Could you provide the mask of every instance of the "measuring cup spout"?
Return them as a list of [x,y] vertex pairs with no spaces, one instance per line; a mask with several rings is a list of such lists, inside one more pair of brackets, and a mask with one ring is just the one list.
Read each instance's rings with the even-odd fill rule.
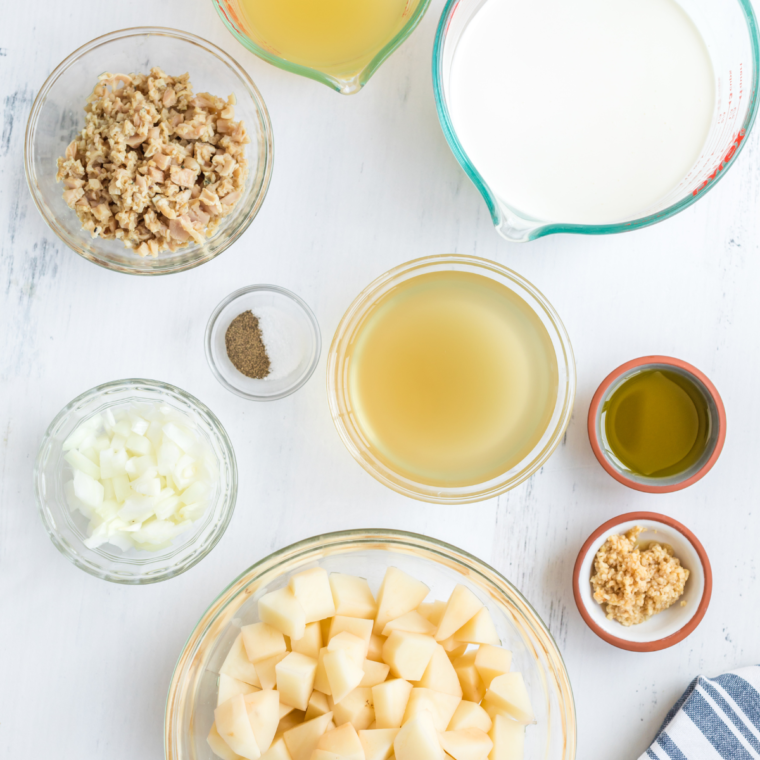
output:
[[484,194],[486,201],[489,206],[494,224],[500,235],[511,242],[527,242],[542,236],[552,226],[552,222],[540,221],[521,215],[499,200]]

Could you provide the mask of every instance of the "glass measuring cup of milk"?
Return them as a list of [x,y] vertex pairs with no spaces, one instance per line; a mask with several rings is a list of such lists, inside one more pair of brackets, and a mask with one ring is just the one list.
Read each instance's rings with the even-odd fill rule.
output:
[[360,90],[389,55],[395,51],[413,31],[426,11],[430,0],[212,0],[214,6],[229,31],[246,47],[261,58],[283,69],[321,82],[343,94],[353,94]]
[[596,235],[629,231],[664,220],[697,201],[721,178],[736,159],[746,141],[756,115],[759,48],[756,18],[749,0],[584,0],[448,0],[438,27],[433,56],[434,90],[440,123],[452,151],[485,200],[499,234],[511,241],[522,242],[558,232]]

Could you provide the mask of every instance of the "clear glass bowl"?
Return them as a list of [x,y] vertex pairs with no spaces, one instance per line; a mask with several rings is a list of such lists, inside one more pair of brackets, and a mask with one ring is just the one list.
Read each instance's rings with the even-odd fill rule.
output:
[[[410,261],[382,275],[361,292],[348,309],[338,326],[329,351],[327,363],[327,391],[331,414],[340,437],[351,454],[366,471],[386,486],[406,496],[433,503],[470,503],[488,499],[515,487],[527,479],[543,465],[559,444],[571,417],[576,388],[575,361],[568,334],[557,313],[539,290],[515,272],[493,261],[464,255],[439,255]],[[356,421],[348,390],[349,350],[368,313],[387,292],[406,280],[431,272],[452,270],[469,272],[491,278],[518,294],[534,311],[548,332],[555,352],[558,370],[557,398],[550,422],[540,440],[522,461],[498,477],[477,485],[461,487],[442,487],[416,482],[392,470],[374,454]]]
[[[321,336],[318,323],[312,310],[299,296],[284,288],[273,285],[254,285],[239,290],[231,294],[216,307],[208,322],[205,335],[205,349],[206,357],[213,374],[226,389],[244,398],[257,401],[269,401],[284,398],[301,388],[311,377],[317,365],[321,352]],[[225,336],[231,322],[239,315],[249,309],[255,316],[264,311],[270,319],[276,319],[279,332],[275,337],[278,342],[286,341],[288,350],[292,352],[292,363],[278,376],[261,379],[249,378],[236,369],[226,352]]]
[[[134,585],[153,583],[177,576],[201,561],[216,545],[224,533],[233,515],[237,494],[237,465],[231,441],[219,420],[202,402],[186,392],[167,383],[140,379],[129,379],[107,383],[93,388],[74,399],[52,421],[45,434],[36,460],[34,475],[36,501],[46,530],[57,549],[76,566],[97,577],[112,582]],[[110,407],[140,402],[159,402],[172,407],[195,422],[217,459],[219,476],[216,492],[205,515],[170,546],[157,552],[129,551],[124,553],[109,543],[92,550],[85,545],[87,521],[79,512],[74,513],[67,504],[63,488],[63,473],[68,466],[63,458],[62,444],[80,423]]]
[[534,609],[512,584],[492,568],[460,549],[424,536],[392,530],[355,530],[316,536],[283,549],[253,565],[229,585],[211,605],[192,632],[176,664],[167,699],[165,718],[165,760],[213,760],[214,756],[206,742],[216,704],[218,671],[241,626],[258,621],[257,600],[265,593],[285,586],[291,574],[318,565],[329,571],[365,576],[376,593],[388,565],[396,566],[429,585],[432,598],[447,599],[456,584],[466,585],[488,608],[504,645],[514,653],[513,670],[522,672],[536,714],[537,724],[527,728],[525,757],[534,760],[574,760],[576,751],[576,714],[569,678],[556,642]]
[[418,25],[428,8],[430,0],[408,0],[403,13],[404,24],[395,36],[369,60],[350,66],[344,71],[322,71],[295,63],[277,55],[272,46],[263,40],[255,41],[246,29],[239,5],[240,0],[212,0],[215,9],[226,27],[239,42],[260,58],[284,70],[318,81],[343,94],[354,94],[361,90],[384,61],[405,41]]
[[[438,115],[446,139],[457,160],[485,200],[497,231],[506,239],[515,242],[525,242],[558,232],[593,235],[618,233],[639,229],[667,219],[696,202],[722,178],[740,154],[756,118],[758,105],[757,89],[760,66],[760,42],[755,14],[750,0],[678,0],[680,4],[697,26],[708,46],[716,77],[716,103],[710,131],[702,153],[686,177],[641,218],[624,219],[615,224],[593,225],[567,224],[559,220],[529,218],[509,205],[493,193],[464,150],[456,134],[448,106],[450,71],[459,41],[469,22],[484,4],[485,0],[448,0],[442,14],[436,35],[433,56],[433,84]],[[511,72],[503,72],[504,77],[511,76]]]
[[[262,97],[246,71],[229,55],[211,43],[185,32],[161,27],[142,27],[116,31],[93,40],[75,51],[54,70],[42,87],[32,107],[25,135],[25,166],[27,181],[36,206],[49,226],[64,243],[86,259],[106,268],[128,274],[151,275],[167,274],[187,270],[211,260],[228,248],[244,233],[262,206],[270,181],[273,163],[273,140],[270,119]],[[83,230],[76,214],[63,200],[63,185],[56,181],[57,161],[73,138],[84,126],[84,107],[100,73],[108,71],[115,73],[147,72],[154,65],[173,75],[188,72],[195,92],[207,92],[224,97],[234,93],[237,99],[236,118],[244,120],[251,142],[245,150],[250,166],[244,194],[213,235],[201,244],[193,243],[174,252],[166,251],[155,257],[142,257],[124,246],[121,241],[93,238]]]

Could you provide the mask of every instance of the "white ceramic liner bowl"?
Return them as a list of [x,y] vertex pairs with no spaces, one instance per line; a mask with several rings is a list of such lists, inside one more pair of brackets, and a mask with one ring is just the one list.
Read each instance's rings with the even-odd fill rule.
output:
[[[712,590],[712,571],[705,551],[698,539],[687,528],[671,518],[655,513],[640,512],[626,514],[609,521],[594,532],[581,549],[575,567],[573,582],[575,600],[581,615],[592,630],[601,638],[617,647],[631,651],[646,652],[661,650],[672,646],[687,637],[701,621],[709,604]],[[595,555],[610,535],[623,534],[638,525],[644,528],[638,539],[641,544],[654,541],[671,546],[675,555],[690,572],[683,597],[672,606],[640,624],[628,627],[606,617],[603,606],[594,600],[590,579],[593,573],[593,566]]]
[[[307,382],[315,370],[321,351],[321,335],[315,315],[302,299],[287,289],[273,285],[254,285],[239,290],[231,294],[218,305],[210,317],[205,334],[205,352],[211,370],[220,383],[231,392],[249,400],[266,401],[280,399],[293,393]],[[292,359],[286,368],[287,374],[260,379],[250,378],[238,371],[227,354],[225,340],[227,329],[237,316],[249,309],[255,315],[265,313],[275,324],[277,334],[269,337],[286,344]],[[264,335],[265,344],[268,338]]]

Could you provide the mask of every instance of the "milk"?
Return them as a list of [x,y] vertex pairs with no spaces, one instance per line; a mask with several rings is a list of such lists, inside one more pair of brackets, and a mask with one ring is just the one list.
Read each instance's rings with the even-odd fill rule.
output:
[[487,0],[464,31],[453,57],[447,95],[452,122],[463,149],[494,194],[521,216],[544,221],[585,224],[605,224],[639,218],[657,209],[687,174],[703,150],[715,109],[715,78],[707,46],[691,19],[674,0]]

